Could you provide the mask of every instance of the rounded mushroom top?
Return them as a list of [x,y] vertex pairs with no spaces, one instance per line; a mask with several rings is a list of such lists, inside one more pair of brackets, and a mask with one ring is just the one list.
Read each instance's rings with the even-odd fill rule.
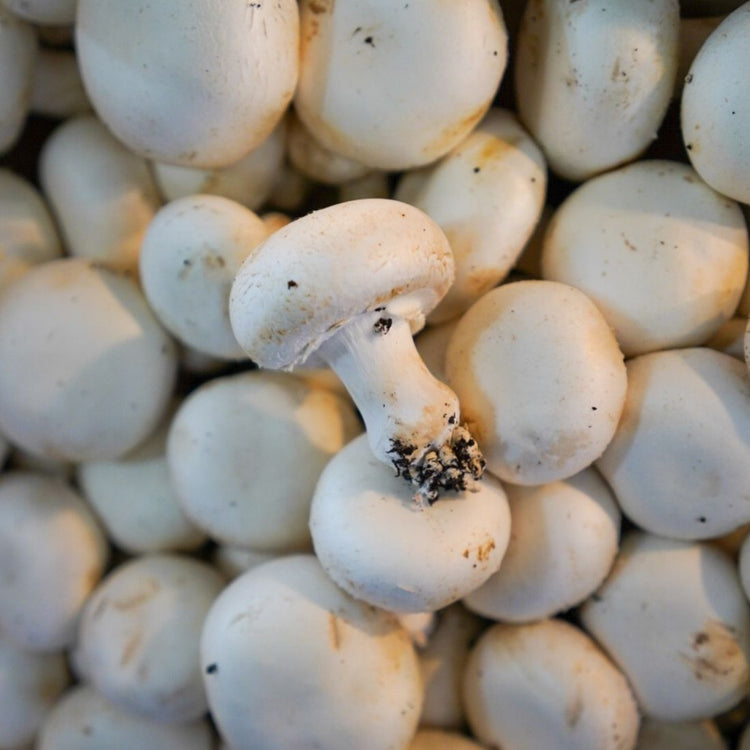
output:
[[414,332],[422,327],[425,317],[446,293],[454,278],[454,264],[448,240],[438,225],[423,212],[405,203],[388,199],[361,199],[331,206],[297,219],[275,233],[253,251],[240,268],[230,294],[230,319],[234,333],[240,345],[259,366],[271,369],[288,369],[303,361],[325,340],[356,315],[380,308],[408,319]]

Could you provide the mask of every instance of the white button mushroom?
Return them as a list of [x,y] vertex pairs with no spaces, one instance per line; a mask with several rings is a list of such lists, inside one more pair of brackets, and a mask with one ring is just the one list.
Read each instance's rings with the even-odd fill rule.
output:
[[199,642],[204,620],[210,607],[225,585],[223,577],[210,565],[185,556],[158,554],[137,557],[117,567],[102,580],[87,601],[81,617],[75,656],[76,664],[90,683],[117,706],[155,721],[170,723],[181,723],[198,719],[205,714],[207,707],[200,666]]
[[394,198],[407,200],[399,193],[404,182],[409,202],[426,212],[441,226],[449,240],[455,261],[455,280],[446,295],[429,317],[429,323],[438,323],[460,315],[477,299],[505,277],[519,256],[541,214],[546,190],[546,163],[540,150],[510,111],[497,108],[491,110],[470,134],[436,164],[417,173],[418,187],[412,190],[408,185],[409,173],[402,177]]
[[232,579],[263,563],[268,562],[280,555],[273,553],[259,552],[246,548],[230,545],[217,545],[212,558],[213,563],[227,579]]
[[416,731],[422,698],[422,686],[417,658],[409,637],[391,615],[351,598],[329,579],[313,555],[284,557],[261,565],[236,579],[219,596],[207,616],[201,641],[201,657],[210,709],[221,735],[231,747],[285,750],[292,748],[324,748],[328,750],[405,750]]
[[579,613],[583,624],[626,673],[644,715],[663,721],[695,721],[713,717],[733,706],[745,696],[750,672],[750,607],[742,590],[736,568],[728,556],[708,544],[667,539],[642,532],[632,532],[622,543],[620,553],[611,573],[600,590],[585,603]]
[[586,634],[566,621],[552,619],[521,625],[494,625],[482,635],[470,654],[464,677],[464,699],[470,728],[479,741],[504,750],[521,750],[525,748],[554,748],[558,750],[580,750],[585,747],[600,750],[632,750],[635,745],[639,723],[638,710],[625,677]]
[[256,212],[268,199],[272,192],[284,159],[286,134],[286,120],[281,120],[271,133],[249,153],[238,161],[222,168],[202,169],[195,167],[174,165],[156,161],[152,163],[155,180],[164,198],[169,201],[199,193],[217,195],[236,201]]
[[103,696],[87,685],[78,685],[66,693],[44,720],[34,750],[132,750],[136,748],[150,750],[213,750],[214,738],[208,721],[204,720],[180,724],[168,724],[149,720],[115,706]]
[[697,722],[662,722],[647,718],[641,722],[636,750],[729,750],[715,722],[708,720]]
[[724,323],[710,339],[706,342],[706,346],[734,357],[744,362],[744,337],[748,322],[748,317],[735,315]]
[[21,648],[0,628],[0,750],[16,750],[32,742],[42,721],[68,684],[69,677],[65,655],[61,652],[44,654],[34,653]]
[[464,598],[464,605],[483,616],[502,621],[521,622],[552,616],[580,603],[595,591],[609,572],[618,550],[620,522],[620,513],[612,492],[598,473],[591,467],[568,479],[531,488],[512,485],[506,486],[511,515],[511,537],[501,568],[485,584]]
[[167,433],[172,417],[171,412],[153,435],[119,460],[82,462],[76,466],[76,480],[85,498],[96,513],[112,542],[120,549],[131,554],[196,549],[206,541],[206,534],[189,521],[182,509],[171,482],[166,457],[166,443]]
[[412,336],[445,293],[453,278],[453,260],[447,239],[438,225],[420,210],[396,200],[364,199],[328,207],[303,217],[274,233],[245,260],[234,282],[230,297],[230,320],[238,343],[259,366],[271,369],[291,369],[316,351],[342,379],[363,417],[374,455],[416,486],[418,501],[434,501],[440,489],[463,489],[483,472],[483,461],[474,440],[459,422],[459,404],[454,392],[431,376],[416,352]]
[[750,47],[747,43],[747,37],[750,32],[750,2],[746,2],[724,19],[708,38],[696,56],[687,76],[681,99],[681,122],[683,139],[691,162],[703,179],[719,192],[744,203],[750,203],[750,145],[746,135],[750,121],[750,96],[743,76],[736,74],[750,66]]
[[750,521],[750,382],[745,364],[730,356],[705,347],[654,352],[627,361],[628,392],[621,420],[613,439],[597,464],[612,488],[624,513],[641,527],[656,534],[683,539],[706,539],[722,535]]
[[678,55],[679,9],[678,0],[633,0],[613,4],[598,0],[583,3],[566,0],[532,0],[527,3],[518,38],[514,70],[519,114],[522,121],[543,149],[552,170],[566,179],[579,181],[633,159],[643,152],[655,137],[672,95]]
[[28,115],[31,85],[38,48],[37,37],[32,26],[0,5],[0,70],[2,70],[2,87],[0,87],[0,155],[9,150],[15,143],[20,135]]
[[499,568],[508,543],[511,519],[505,494],[498,480],[487,478],[477,484],[473,492],[445,493],[438,502],[421,510],[410,501],[410,489],[386,466],[373,456],[363,435],[351,442],[330,460],[317,483],[310,513],[310,529],[316,554],[327,573],[348,593],[371,604],[395,612],[434,611],[456,601],[481,585]]
[[28,21],[42,25],[65,25],[74,24],[77,0],[2,0],[2,4],[15,14]]
[[588,466],[601,455],[614,434],[626,395],[626,374],[623,358],[610,327],[591,300],[575,288],[554,282],[530,280],[505,284],[483,295],[461,318],[448,345],[446,367],[448,380],[460,398],[464,415],[486,458],[488,470],[503,480],[517,484],[541,484],[572,476]]
[[30,98],[31,113],[54,118],[66,118],[91,112],[91,106],[82,81],[75,53],[69,50],[58,50],[41,47],[35,65]]
[[58,127],[44,143],[39,160],[40,182],[57,218],[69,254],[88,257],[130,269],[136,269],[143,234],[160,205],[160,200],[146,160],[132,153],[116,140],[100,121],[91,114],[69,119]]
[[228,301],[232,282],[243,261],[259,243],[267,237],[267,230],[262,220],[251,210],[236,202],[224,197],[200,194],[174,200],[160,209],[148,226],[141,245],[139,264],[140,277],[145,295],[162,324],[181,342],[210,355],[226,359],[239,359],[243,354],[229,324]]
[[94,108],[113,133],[137,153],[156,160],[196,167],[223,167],[240,160],[267,137],[282,117],[294,93],[299,68],[299,13],[296,0],[279,0],[260,2],[224,2],[219,5],[213,0],[162,0],[137,4],[127,0],[77,0],[76,45],[84,82]]
[[505,69],[507,53],[507,35],[497,0],[462,0],[460,4],[415,0],[405,3],[400,0],[303,0],[301,7],[301,51],[300,78],[294,106],[304,125],[324,147],[374,168],[397,170],[427,164],[443,155],[466,136],[489,108]]
[[82,606],[103,573],[108,553],[106,539],[97,522],[81,498],[71,487],[59,480],[25,472],[9,472],[0,477],[0,627],[23,648],[40,652],[54,652],[71,645],[75,638],[78,619]]
[[620,346],[627,357],[658,349],[701,345],[736,311],[748,271],[748,232],[739,206],[708,187],[688,165],[664,160],[648,160],[629,165],[586,182],[567,198],[555,213],[545,236],[542,260],[543,277],[566,283],[583,290],[597,305],[615,331]]
[[176,366],[175,346],[154,317],[136,283],[127,276],[85,259],[65,258],[35,266],[7,290],[0,303],[0,428],[14,442],[44,456],[74,460],[110,459],[123,455],[151,433],[165,412],[174,386]]
[[190,393],[178,410],[171,424],[167,444],[167,459],[174,490],[186,515],[198,526],[219,542],[247,547],[259,551],[282,553],[309,549],[308,517],[315,484],[328,459],[362,429],[350,403],[325,389],[313,387],[290,373],[252,371],[213,379]]

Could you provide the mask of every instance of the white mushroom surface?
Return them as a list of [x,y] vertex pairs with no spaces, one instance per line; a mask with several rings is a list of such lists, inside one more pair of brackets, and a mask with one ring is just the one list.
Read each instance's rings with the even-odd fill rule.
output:
[[67,49],[60,50],[41,47],[38,53],[34,69],[29,105],[32,113],[59,119],[85,114],[91,111],[91,106],[83,84],[75,53]]
[[0,303],[0,429],[15,443],[41,455],[72,460],[112,459],[123,455],[148,436],[158,424],[170,400],[175,380],[177,359],[174,344],[155,318],[133,278],[86,259],[65,258],[35,266],[7,290]]
[[0,628],[22,648],[41,653],[57,652],[72,645],[75,640],[78,620],[82,607],[104,572],[108,554],[106,539],[96,520],[82,499],[73,488],[60,480],[26,472],[5,472],[0,479]]
[[206,618],[201,645],[201,660],[211,713],[222,736],[231,747],[261,747],[268,750],[306,749],[357,750],[406,750],[417,728],[423,690],[416,653],[408,636],[392,615],[349,597],[331,581],[311,554],[277,559],[257,567],[234,580],[217,599]]
[[243,351],[236,340],[229,322],[229,295],[233,280],[243,261],[268,234],[264,223],[253,211],[230,199],[215,195],[197,194],[173,200],[159,210],[148,225],[140,247],[139,270],[144,292],[152,308],[164,326],[181,342],[209,355],[231,360],[242,358]]
[[505,492],[497,480],[487,477],[477,483],[472,491],[446,492],[435,504],[422,508],[412,502],[410,490],[392,471],[373,456],[363,435],[349,443],[331,459],[318,480],[310,513],[310,528],[315,552],[323,567],[336,583],[354,597],[391,611],[404,612],[434,611],[458,600],[482,584],[500,567],[510,534],[510,517]]
[[225,167],[243,158],[270,134],[285,112],[295,90],[299,64],[299,21],[297,4],[294,0],[254,3],[217,0],[162,0],[138,4],[127,0],[78,0],[76,23],[76,47],[84,83],[95,110],[115,135],[139,155],[167,162],[198,167]]
[[597,465],[612,488],[624,513],[639,526],[655,534],[684,539],[708,539],[725,534],[750,521],[750,382],[745,364],[732,357],[703,347],[655,352],[631,359],[627,362],[628,392],[621,420],[613,438]]
[[440,323],[459,316],[478,298],[505,278],[530,236],[541,214],[547,185],[546,164],[541,151],[510,111],[493,107],[466,138],[435,164],[416,171],[417,186],[410,186],[410,172],[402,177],[395,193],[397,199],[405,200],[423,210],[440,225],[449,240],[455,263],[455,279],[446,295],[429,317],[429,323]]
[[750,607],[743,591],[735,565],[726,554],[705,543],[671,540],[642,532],[631,532],[625,540],[610,575],[598,592],[587,601],[580,611],[581,622],[626,674],[644,715],[662,721],[696,721],[714,717],[735,705],[745,696],[750,672]]
[[664,722],[646,718],[641,723],[636,750],[727,750],[728,746],[721,734],[715,722],[708,720],[696,722]]
[[750,95],[739,72],[750,66],[750,46],[746,43],[750,28],[750,2],[745,2],[725,18],[702,45],[691,66],[686,79],[681,100],[681,122],[683,139],[690,161],[703,179],[717,191],[744,203],[750,203],[750,145],[747,134],[750,123]]
[[505,284],[486,293],[459,320],[447,349],[446,376],[459,397],[465,419],[484,454],[488,470],[502,480],[516,484],[535,485],[567,478],[587,467],[601,455],[614,434],[625,401],[626,373],[622,355],[612,332],[598,308],[585,294],[567,285],[555,282],[531,280]]
[[454,264],[447,238],[438,225],[419,209],[397,200],[363,199],[335,205],[306,215],[274,233],[248,256],[235,279],[230,296],[230,321],[239,344],[262,369],[291,369],[316,352],[341,378],[363,418],[373,454],[417,488],[415,498],[420,505],[435,501],[441,489],[463,490],[483,473],[484,463],[475,442],[460,421],[459,405],[454,391],[432,377],[418,355],[412,337],[424,324],[425,318],[445,294],[453,279]]
[[131,270],[136,270],[143,235],[161,203],[146,160],[130,151],[117,141],[100,120],[92,115],[83,115],[67,120],[57,127],[44,143],[39,162],[39,177],[45,194],[54,212],[69,255],[91,258]]
[[427,164],[442,156],[466,136],[487,111],[500,84],[507,60],[507,34],[497,0],[463,0],[460,4],[415,0],[303,0],[300,6],[301,36],[300,78],[294,101],[296,112],[315,139],[326,148],[376,169],[399,170]]
[[491,619],[508,622],[532,621],[555,615],[580,603],[595,591],[609,572],[618,550],[620,523],[620,512],[614,496],[606,483],[595,469],[588,468],[568,479],[533,487],[506,484],[511,516],[511,532],[509,544],[501,567],[487,582],[464,598],[463,602],[471,610]]
[[308,520],[315,484],[329,459],[362,429],[354,410],[348,401],[325,389],[312,386],[290,373],[251,371],[213,379],[192,392],[180,406],[171,424],[167,441],[167,461],[175,493],[185,513],[193,523],[217,541],[267,552],[291,552],[309,549],[310,540]]
[[80,684],[67,692],[45,718],[35,745],[36,750],[122,750],[133,748],[168,750],[211,750],[214,746],[214,737],[208,722],[204,719],[188,723],[172,724],[153,721],[117,707],[88,685]]
[[2,4],[15,14],[24,19],[33,23],[43,25],[62,26],[72,24],[75,20],[77,0],[2,0]]
[[80,621],[75,658],[77,667],[91,684],[118,707],[155,721],[167,723],[180,723],[197,720],[206,713],[207,706],[200,668],[199,642],[205,616],[226,583],[223,578],[211,565],[185,556],[160,554],[139,556],[115,568],[99,584],[87,601]]
[[530,0],[526,5],[517,42],[514,70],[520,118],[544,151],[551,169],[566,179],[580,181],[638,157],[654,139],[668,106],[672,93],[678,58],[679,8],[677,0],[634,0],[614,4],[599,0],[580,2],[565,0]]
[[646,160],[615,170],[584,183],[567,198],[555,212],[545,236],[542,257],[542,276],[580,288],[595,302],[613,329],[623,351],[628,357],[654,350],[703,344],[734,313],[738,305],[748,271],[748,232],[740,207],[705,184],[689,165],[666,160]]
[[464,677],[464,699],[470,728],[479,741],[491,747],[501,747],[505,750],[525,750],[529,748],[555,748],[559,750],[579,750],[586,748],[601,750],[632,750],[635,746],[639,723],[638,709],[625,677],[585,633],[565,621],[552,619],[521,625],[495,624],[484,632],[470,654]]

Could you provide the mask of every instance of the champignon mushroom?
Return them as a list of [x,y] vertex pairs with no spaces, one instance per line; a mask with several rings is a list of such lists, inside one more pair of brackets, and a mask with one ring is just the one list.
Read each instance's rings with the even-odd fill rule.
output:
[[710,720],[691,722],[665,722],[647,718],[641,722],[636,750],[728,750],[728,747],[715,722]]
[[422,700],[422,686],[416,654],[408,636],[392,615],[351,598],[331,581],[313,555],[296,555],[267,562],[236,578],[217,598],[206,618],[201,641],[201,661],[211,714],[223,738],[231,747],[276,750],[319,747],[328,750],[360,750],[405,749],[415,733]]
[[172,554],[141,555],[118,566],[104,577],[87,601],[81,617],[74,659],[78,668],[88,682],[117,706],[141,716],[165,723],[180,723],[197,720],[205,714],[207,707],[199,660],[199,641],[204,619],[210,607],[225,585],[223,577],[212,566],[190,557]]
[[510,520],[505,492],[498,481],[488,477],[476,485],[474,492],[445,492],[441,501],[420,511],[411,500],[410,488],[372,454],[363,434],[349,443],[330,460],[318,480],[312,502],[309,525],[315,551],[323,567],[336,583],[354,597],[393,612],[435,611],[461,598],[484,583],[500,566],[508,543]]
[[91,111],[91,106],[82,81],[75,53],[70,50],[58,50],[41,47],[35,64],[30,97],[30,109],[33,114],[60,119],[84,114]]
[[15,14],[22,18],[33,23],[43,25],[57,25],[61,26],[72,24],[75,20],[77,0],[2,0],[2,4]]
[[308,214],[276,232],[254,250],[241,267],[230,293],[230,320],[238,343],[259,366],[272,369],[291,369],[316,350],[343,381],[364,419],[371,447],[376,456],[417,487],[416,498],[424,503],[434,501],[440,489],[465,489],[472,479],[480,476],[484,467],[478,445],[459,422],[459,405],[455,393],[431,376],[415,350],[412,334],[423,326],[425,318],[446,292],[453,278],[453,259],[443,230],[420,210],[399,201],[384,199],[364,199],[339,204]]

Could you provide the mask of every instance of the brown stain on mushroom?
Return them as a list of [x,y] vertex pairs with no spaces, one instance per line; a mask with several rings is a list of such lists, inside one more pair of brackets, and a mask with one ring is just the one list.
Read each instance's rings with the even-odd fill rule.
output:
[[565,720],[568,728],[573,729],[578,723],[582,714],[584,706],[583,699],[579,688],[572,700],[567,703],[565,710]]
[[702,629],[692,634],[688,652],[680,652],[681,658],[691,669],[694,676],[697,680],[715,683],[721,683],[724,679],[734,675],[739,668],[747,671],[747,663],[738,640],[738,634],[735,628],[718,620],[709,620]]
[[120,661],[120,666],[125,666],[132,660],[140,645],[143,639],[143,635],[142,631],[138,631],[127,640],[122,651]]
[[149,587],[144,590],[137,592],[130,596],[112,601],[112,607],[120,611],[124,611],[141,606],[151,600],[160,591],[161,587],[159,583],[153,579],[148,579],[143,583]]
[[468,134],[484,116],[492,102],[487,102],[474,109],[458,121],[449,125],[440,132],[437,137],[424,146],[422,150],[423,154],[436,158],[449,150],[464,134]]
[[328,628],[329,640],[334,651],[340,650],[342,636],[339,624],[339,617],[334,613],[329,611],[328,622]]
[[484,562],[488,560],[492,552],[496,546],[494,539],[490,539],[484,543],[477,548],[477,561]]
[[316,15],[329,12],[333,6],[333,0],[309,0],[307,6],[312,13]]

